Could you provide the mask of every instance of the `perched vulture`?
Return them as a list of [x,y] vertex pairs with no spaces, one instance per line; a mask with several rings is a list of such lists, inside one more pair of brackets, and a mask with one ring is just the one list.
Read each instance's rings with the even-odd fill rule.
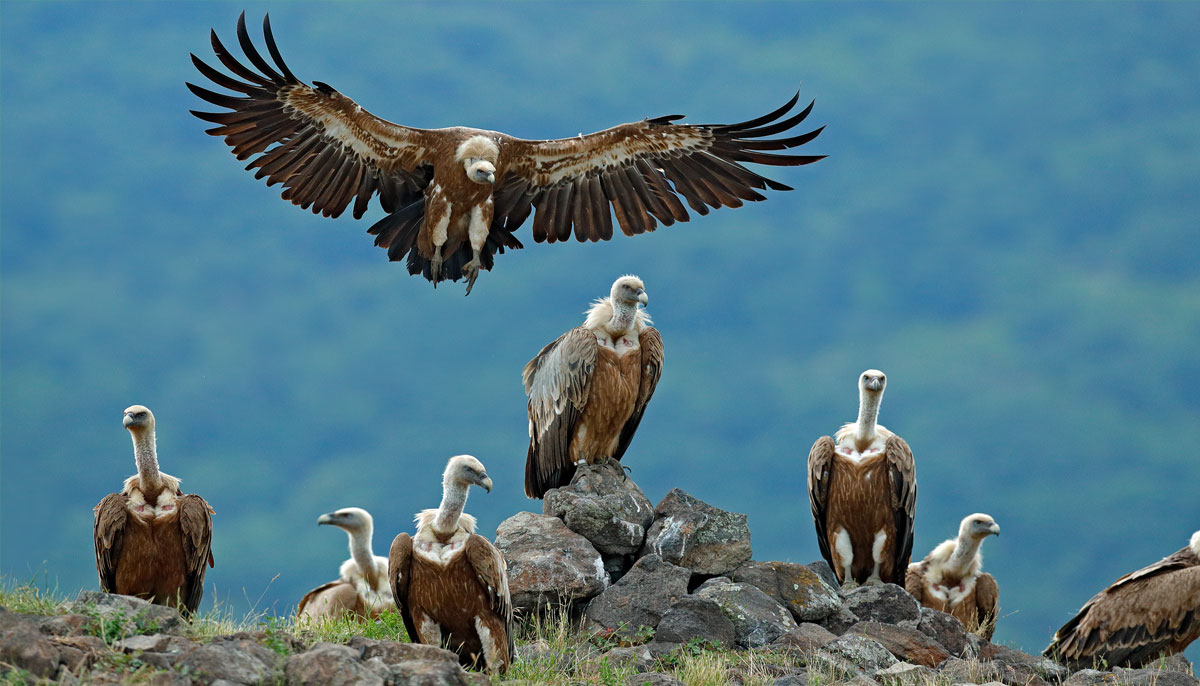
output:
[[982,557],[979,551],[983,540],[989,535],[999,535],[1000,529],[991,516],[979,512],[965,517],[961,522],[957,539],[950,539],[942,542],[920,562],[908,565],[905,589],[924,606],[954,615],[969,629],[990,640],[994,631],[998,608],[998,586],[994,577],[982,571]]
[[132,436],[137,474],[126,479],[121,492],[105,496],[94,509],[94,542],[99,583],[101,591],[140,597],[154,603],[172,606],[193,614],[201,601],[206,568],[214,565],[211,549],[212,525],[210,508],[204,499],[194,494],[185,495],[180,489],[181,479],[159,471],[156,452],[154,415],[145,406],[135,405],[124,410],[123,424]]
[[681,199],[699,214],[766,198],[755,189],[792,190],[745,167],[744,163],[791,167],[816,162],[825,156],[769,153],[796,148],[816,138],[824,127],[791,137],[767,138],[791,130],[809,115],[812,105],[784,119],[798,101],[799,93],[777,111],[737,124],[675,124],[683,115],[670,115],[616,126],[596,133],[555,140],[524,140],[493,131],[461,127],[422,129],[394,124],[376,117],[327,84],[314,80],[315,88],[297,79],[283,61],[266,16],[262,29],[271,63],[262,57],[248,35],[243,14],[237,24],[238,42],[251,68],[234,57],[212,31],[211,44],[217,58],[233,76],[225,74],[192,55],[192,62],[206,79],[241,96],[225,95],[188,83],[193,94],[227,111],[192,113],[201,119],[218,125],[206,133],[223,137],[239,160],[251,160],[246,168],[269,185],[282,184],[284,199],[316,213],[337,218],[353,202],[352,216],[361,219],[375,193],[388,215],[368,229],[392,261],[407,260],[408,271],[432,281],[467,279],[469,293],[480,269],[491,270],[495,253],[524,247],[513,234],[536,208],[532,231],[535,242],[609,240],[613,235],[613,215],[625,235],[638,234],[690,219]]
[[637,307],[649,303],[642,280],[628,274],[614,282],[608,298],[598,299],[588,311],[583,326],[573,328],[548,345],[523,368],[523,381],[528,398],[530,444],[527,452],[525,490],[530,498],[542,498],[547,490],[569,484],[579,463],[591,464],[606,459],[620,460],[626,451],[661,375],[664,353],[662,340],[644,309]]
[[352,507],[321,515],[317,521],[318,525],[332,525],[347,531],[351,558],[341,563],[339,579],[324,584],[308,592],[300,601],[297,611],[298,617],[312,619],[336,618],[349,613],[361,618],[374,617],[393,605],[392,591],[387,579],[388,558],[374,555],[372,550],[373,518],[365,509]]
[[911,450],[904,440],[876,422],[887,379],[883,372],[874,369],[863,372],[859,379],[860,407],[857,421],[845,424],[834,437],[824,436],[815,442],[810,452],[808,466],[808,484],[810,503],[821,553],[844,586],[851,587],[866,583],[886,583],[903,584],[911,553],[916,494],[915,466]]
[[476,519],[462,512],[472,483],[490,492],[492,483],[481,463],[469,454],[450,458],[443,476],[443,497],[439,509],[426,509],[416,515],[417,534],[398,533],[391,546],[388,563],[388,576],[396,605],[399,609],[410,639],[423,644],[443,646],[455,651],[465,666],[484,665],[489,672],[496,674],[506,672],[513,655],[513,616],[505,559],[486,537],[475,534]]
[[1200,530],[1190,537],[1189,545],[1156,563],[1125,575],[1086,602],[1078,613],[1059,629],[1044,654],[1076,667],[1091,667],[1094,662],[1109,667],[1141,667],[1163,655],[1168,656],[1183,652],[1191,642],[1200,637]]

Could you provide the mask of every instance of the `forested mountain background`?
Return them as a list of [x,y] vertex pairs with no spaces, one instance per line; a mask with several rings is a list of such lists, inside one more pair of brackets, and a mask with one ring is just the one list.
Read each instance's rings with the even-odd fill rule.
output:
[[830,157],[810,167],[766,170],[798,190],[648,234],[599,244],[536,245],[523,227],[525,250],[500,256],[466,299],[460,283],[433,289],[375,248],[365,229],[383,214],[376,205],[364,221],[324,219],[292,206],[250,175],[187,109],[209,109],[182,85],[198,79],[189,51],[211,62],[210,26],[232,47],[240,3],[22,3],[0,4],[0,187],[2,388],[0,572],[72,592],[95,586],[90,509],[135,469],[120,412],[136,402],[155,410],[161,466],[213,504],[215,569],[209,572],[204,605],[287,613],[306,590],[333,577],[347,553],[344,534],[314,525],[318,514],[354,504],[374,512],[380,554],[419,509],[437,506],[444,460],[461,452],[479,456],[497,485],[467,503],[486,535],[515,511],[541,509],[521,493],[527,427],[520,367],[625,272],[643,276],[668,353],[664,376],[624,463],[653,502],[677,486],[721,508],[749,513],[756,560],[819,560],[806,493],[806,456],[813,441],[856,416],[858,372],[873,366],[889,374],[880,420],[912,444],[920,482],[914,554],[921,557],[975,510],[994,515],[1004,532],[984,545],[985,567],[999,578],[1003,613],[995,639],[1037,652],[1084,600],[1119,576],[1179,549],[1200,525],[1200,231],[1200,4],[683,3],[245,4],[254,36],[268,8],[283,56],[302,80],[324,80],[383,118],[423,128],[467,124],[528,138],[567,137],[644,117],[684,112],[690,121],[735,122],[771,111],[796,91],[817,102],[808,123],[829,126],[806,150]]

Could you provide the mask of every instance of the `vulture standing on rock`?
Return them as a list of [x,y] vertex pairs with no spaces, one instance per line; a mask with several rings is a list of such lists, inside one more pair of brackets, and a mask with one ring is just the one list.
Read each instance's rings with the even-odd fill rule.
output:
[[531,231],[536,242],[609,240],[613,235],[613,217],[627,236],[690,219],[681,199],[697,213],[766,199],[758,190],[792,190],[744,167],[743,163],[790,167],[816,162],[825,156],[769,153],[796,148],[816,138],[824,127],[786,138],[767,138],[790,130],[808,117],[813,105],[783,119],[798,102],[799,94],[774,112],[736,124],[675,124],[683,115],[665,116],[617,126],[595,133],[554,140],[522,140],[499,132],[462,127],[423,129],[394,124],[376,117],[327,84],[314,80],[315,88],[300,81],[283,62],[266,17],[262,25],[270,63],[257,51],[246,30],[244,12],[237,24],[238,43],[253,69],[234,58],[212,31],[211,42],[215,55],[232,77],[191,56],[202,76],[241,97],[217,93],[188,83],[193,94],[227,111],[192,113],[201,119],[218,125],[206,132],[223,138],[238,159],[269,185],[283,184],[283,198],[315,213],[337,217],[353,202],[353,216],[361,219],[375,193],[388,215],[368,229],[392,261],[407,260],[408,271],[432,281],[468,279],[468,294],[481,269],[491,270],[496,252],[524,247],[513,234],[536,208]]
[[365,509],[352,507],[321,515],[317,521],[318,525],[334,525],[348,533],[351,558],[341,563],[339,579],[314,588],[303,597],[297,609],[298,617],[312,619],[335,618],[345,614],[353,614],[361,618],[374,617],[393,605],[392,590],[387,580],[388,562],[386,557],[374,555],[372,550],[373,518]]
[[569,484],[579,463],[591,464],[606,459],[620,460],[626,451],[661,376],[664,354],[662,340],[644,309],[637,307],[649,303],[642,280],[627,274],[613,283],[609,297],[597,300],[589,310],[584,325],[570,330],[545,347],[525,367],[522,374],[528,402],[530,444],[527,452],[525,491],[530,498],[542,498],[547,490]]
[[159,471],[156,452],[154,415],[145,406],[135,405],[125,409],[123,423],[132,436],[137,474],[126,479],[120,493],[108,494],[94,509],[94,542],[100,589],[105,592],[136,596],[157,604],[172,606],[193,614],[201,601],[206,568],[214,565],[211,549],[212,528],[211,511],[205,499],[195,494],[185,495],[180,489],[180,479]]
[[961,621],[968,630],[977,632],[990,641],[994,631],[998,608],[998,586],[994,577],[982,571],[982,557],[979,551],[983,540],[990,535],[999,535],[1000,529],[991,516],[976,512],[961,521],[957,539],[950,539],[941,543],[920,562],[909,565],[905,583],[906,590],[924,606],[953,615]]
[[1183,652],[1189,644],[1200,637],[1200,531],[1196,531],[1184,548],[1153,564],[1125,575],[1086,602],[1078,613],[1059,629],[1044,654],[1076,667],[1090,667],[1096,662],[1108,667],[1141,667],[1164,655],[1168,656]]
[[513,616],[505,559],[486,537],[475,534],[476,520],[463,512],[470,485],[477,485],[490,492],[493,484],[481,463],[469,454],[450,458],[443,476],[443,498],[439,509],[425,509],[416,515],[417,535],[399,533],[392,543],[389,556],[388,575],[396,605],[399,609],[410,639],[419,643],[446,647],[456,652],[464,666],[485,665],[489,672],[498,674],[506,671],[513,657]]
[[887,379],[883,372],[874,369],[863,372],[859,379],[860,409],[857,421],[845,424],[834,437],[824,436],[817,440],[810,451],[808,466],[808,484],[810,503],[821,553],[843,586],[852,587],[866,583],[891,583],[902,585],[911,554],[916,492],[915,467],[912,452],[904,440],[876,422]]

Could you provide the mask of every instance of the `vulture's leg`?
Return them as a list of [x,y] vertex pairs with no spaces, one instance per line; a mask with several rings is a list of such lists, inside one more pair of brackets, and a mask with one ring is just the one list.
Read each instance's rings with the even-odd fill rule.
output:
[[478,249],[473,249],[473,259],[462,267],[462,272],[467,278],[467,282],[466,295],[469,295],[478,276],[480,267],[480,253]]
[[442,246],[439,245],[435,247],[435,251],[431,263],[431,275],[434,288],[436,288],[437,284],[441,279],[441,269],[443,260],[442,255]]
[[472,260],[462,267],[462,273],[467,277],[468,283],[466,291],[466,295],[470,294],[481,267],[480,255],[489,233],[494,210],[493,198],[489,195],[485,201],[472,208],[468,228],[468,236],[472,251]]

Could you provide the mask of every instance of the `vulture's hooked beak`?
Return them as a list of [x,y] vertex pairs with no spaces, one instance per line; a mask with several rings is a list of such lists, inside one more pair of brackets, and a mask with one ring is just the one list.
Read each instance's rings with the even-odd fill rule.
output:
[[490,477],[485,476],[478,484],[489,493],[490,493],[492,489],[493,483]]
[[317,521],[317,525],[335,524],[336,513],[328,513],[320,516]]
[[994,535],[999,536],[1000,534],[1000,526],[994,522],[990,528],[990,532]]
[[637,292],[637,300],[644,306],[648,306],[648,295],[643,288],[639,288]]
[[867,381],[866,386],[867,389],[873,391],[880,391],[882,388],[882,384],[881,380],[877,377],[873,377]]
[[126,413],[124,416],[122,421],[123,427],[128,428],[134,421],[132,413]]

